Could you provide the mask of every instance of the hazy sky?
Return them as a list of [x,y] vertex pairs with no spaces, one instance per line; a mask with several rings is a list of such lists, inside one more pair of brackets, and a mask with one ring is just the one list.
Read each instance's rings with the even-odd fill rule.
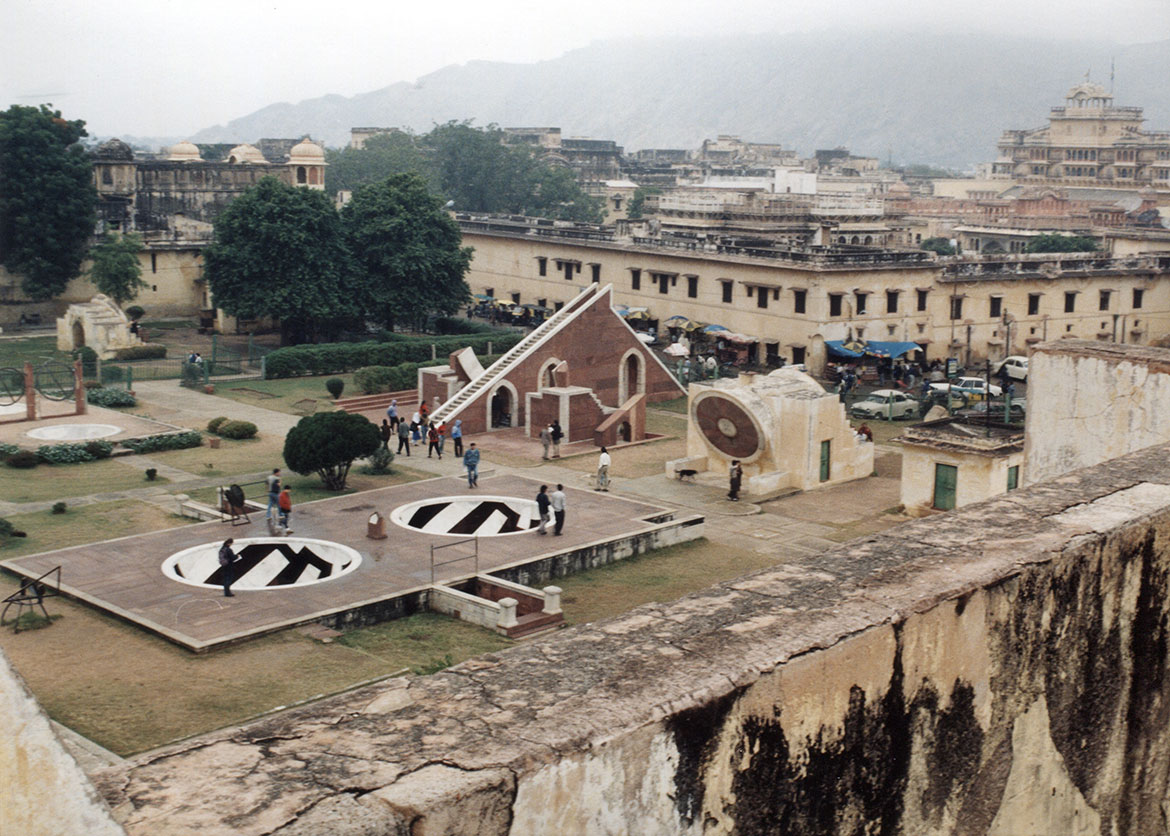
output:
[[552,58],[596,40],[625,37],[805,31],[841,26],[926,27],[936,30],[1115,40],[1124,43],[1170,39],[1170,0],[769,0],[596,0],[553,4],[518,0],[448,0],[444,2],[367,0],[234,0],[0,0],[0,105],[52,103],[68,117],[85,119],[92,135],[184,136],[278,102],[294,102],[330,93],[349,96],[417,78],[446,65],[480,59],[527,63]]

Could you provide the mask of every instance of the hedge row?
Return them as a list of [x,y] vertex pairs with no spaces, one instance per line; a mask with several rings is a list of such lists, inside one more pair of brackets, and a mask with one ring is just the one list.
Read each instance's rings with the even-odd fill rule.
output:
[[[366,366],[395,366],[406,363],[443,363],[449,353],[469,346],[478,354],[485,352],[490,341],[494,352],[506,351],[525,337],[518,331],[480,335],[399,339],[388,342],[339,343],[288,347],[277,349],[266,356],[266,376],[271,379],[279,378],[344,373]],[[431,345],[436,349],[436,361],[431,359]]]
[[181,449],[202,446],[202,434],[195,430],[190,430],[175,434],[155,435],[122,441],[121,445],[138,454],[168,450]]
[[113,444],[105,441],[95,440],[83,443],[66,443],[42,446],[37,449],[36,456],[42,462],[50,464],[74,464],[109,458],[113,450]]
[[165,345],[153,344],[138,345],[114,350],[114,358],[121,361],[132,360],[157,359],[165,358],[167,353],[167,348]]
[[126,390],[120,389],[92,388],[87,391],[86,400],[90,404],[102,407],[131,407],[136,406],[136,397]]
[[[376,365],[359,368],[354,373],[354,385],[363,395],[376,394],[417,388],[417,369],[435,365],[436,361],[409,363],[403,363],[393,366]],[[502,355],[495,354],[478,357],[485,369]]]

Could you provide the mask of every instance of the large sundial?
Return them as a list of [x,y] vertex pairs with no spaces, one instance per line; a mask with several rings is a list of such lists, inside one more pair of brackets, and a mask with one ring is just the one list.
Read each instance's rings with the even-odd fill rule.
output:
[[758,457],[765,449],[765,436],[762,428],[755,417],[737,400],[719,391],[701,393],[692,400],[691,407],[692,419],[704,437],[716,450],[733,459],[749,462]]

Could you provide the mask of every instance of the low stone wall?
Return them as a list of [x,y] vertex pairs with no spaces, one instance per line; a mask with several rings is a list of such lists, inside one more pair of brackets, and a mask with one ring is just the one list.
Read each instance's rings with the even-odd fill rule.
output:
[[434,676],[382,683],[240,728],[212,734],[98,773],[99,787],[130,834],[275,835],[333,834],[708,834],[1162,834],[1170,795],[1170,604],[1170,447],[1166,445],[842,546],[807,566],[782,565],[724,583],[668,604],[655,604],[464,663]]

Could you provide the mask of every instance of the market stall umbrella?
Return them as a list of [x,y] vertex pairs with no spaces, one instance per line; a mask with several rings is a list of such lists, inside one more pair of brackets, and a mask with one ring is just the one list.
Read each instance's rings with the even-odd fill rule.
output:
[[687,356],[689,352],[677,343],[673,343],[664,350],[664,353],[670,356],[679,357]]
[[691,332],[702,329],[703,327],[703,323],[688,320],[685,324],[681,326],[684,331]]
[[715,324],[710,324],[703,327],[702,330],[705,333],[725,332],[729,330],[725,327],[721,325]]
[[493,296],[485,294],[475,294],[474,298],[482,302],[494,302],[495,300]]
[[638,321],[645,321],[651,319],[651,318],[648,312],[643,310],[628,311],[626,316],[627,320]]
[[680,315],[675,315],[665,320],[664,324],[667,324],[671,327],[681,327],[690,321],[686,316]]

